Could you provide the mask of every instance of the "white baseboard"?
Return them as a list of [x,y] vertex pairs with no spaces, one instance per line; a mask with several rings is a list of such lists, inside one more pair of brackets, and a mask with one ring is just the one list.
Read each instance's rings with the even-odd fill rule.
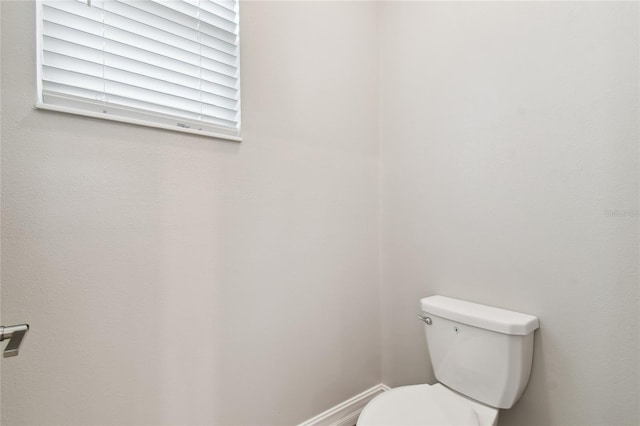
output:
[[355,425],[358,416],[366,404],[376,396],[390,389],[389,387],[383,384],[379,384],[341,403],[298,425],[299,426],[351,426]]

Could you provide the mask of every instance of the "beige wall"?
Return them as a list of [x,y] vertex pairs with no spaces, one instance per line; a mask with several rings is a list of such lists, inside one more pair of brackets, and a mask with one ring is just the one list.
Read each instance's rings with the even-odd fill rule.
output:
[[264,424],[295,424],[381,381],[392,386],[433,380],[418,314],[418,298],[437,293],[537,314],[541,319],[531,383],[519,405],[501,415],[501,425],[638,425],[638,217],[607,216],[605,211],[638,209],[638,4],[560,3],[242,2],[243,125],[245,141],[239,144],[139,127],[33,110],[35,72],[33,8],[28,2],[2,1],[2,323],[30,322],[33,328],[20,357],[2,362],[2,424]]
[[[519,405],[501,415],[501,426],[552,425],[639,425],[638,409],[638,148],[639,134],[638,3],[577,2],[415,3],[389,2],[381,5],[381,68],[380,72],[383,367],[383,382],[392,386],[433,380],[420,324],[416,319],[419,298],[436,293],[535,314],[540,317],[531,381]],[[608,217],[606,210],[633,210],[630,217]]]
[[373,3],[242,3],[242,64],[244,140],[241,144],[35,110],[34,6],[28,1],[2,1],[2,216],[2,295],[3,323],[31,322],[32,331],[19,358],[3,361],[2,425],[250,424],[279,425],[298,423],[380,382],[378,302],[377,72],[377,13]]

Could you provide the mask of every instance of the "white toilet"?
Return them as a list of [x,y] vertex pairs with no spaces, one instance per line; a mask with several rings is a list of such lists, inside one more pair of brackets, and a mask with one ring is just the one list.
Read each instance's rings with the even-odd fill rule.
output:
[[499,409],[510,409],[520,398],[528,382],[532,364],[534,332],[539,326],[538,317],[441,296],[431,296],[421,300],[422,315],[418,317],[425,322],[426,337],[434,374],[439,383],[398,387],[379,395],[366,405],[359,418],[356,426],[403,426],[407,425],[436,426],[488,426],[497,424]]

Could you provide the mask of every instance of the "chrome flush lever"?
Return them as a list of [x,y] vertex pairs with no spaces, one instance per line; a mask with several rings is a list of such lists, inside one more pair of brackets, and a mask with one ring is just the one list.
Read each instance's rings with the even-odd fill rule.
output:
[[418,318],[422,321],[426,323],[427,325],[431,325],[432,323],[432,319],[430,317],[422,315],[418,315]]
[[6,326],[0,326],[0,342],[9,339],[9,341],[3,353],[4,358],[16,356],[18,355],[20,346],[29,328],[29,324],[20,324],[22,325],[17,325],[5,327]]

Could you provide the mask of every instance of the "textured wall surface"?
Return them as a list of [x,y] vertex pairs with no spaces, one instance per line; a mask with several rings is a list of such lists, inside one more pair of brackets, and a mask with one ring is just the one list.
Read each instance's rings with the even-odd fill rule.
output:
[[392,386],[433,380],[420,323],[415,318],[420,297],[441,294],[539,315],[542,327],[536,335],[533,371],[530,384],[518,406],[501,414],[501,426],[552,425],[638,425],[638,413],[638,148],[639,134],[638,3],[593,2],[487,2],[415,3],[389,2],[381,5],[381,68],[380,72],[383,367],[383,382]]
[[377,15],[374,3],[242,2],[242,64],[244,141],[240,144],[141,127],[35,110],[34,6],[30,1],[2,1],[2,221],[3,323],[31,322],[32,331],[19,358],[3,361],[3,425],[251,424],[276,425],[296,424],[380,382],[378,303],[378,241],[377,72]]
[[382,381],[391,386],[434,381],[421,326],[416,317],[420,297],[441,294],[535,314],[541,318],[530,385],[516,407],[501,414],[501,426],[638,425],[638,138],[638,3],[482,2],[425,3],[409,2],[242,2],[243,143],[238,144],[177,133],[35,110],[34,10],[30,2],[2,1],[2,117],[2,323],[30,322],[33,327],[20,357],[2,362],[2,425],[254,424],[275,425],[296,424]]

